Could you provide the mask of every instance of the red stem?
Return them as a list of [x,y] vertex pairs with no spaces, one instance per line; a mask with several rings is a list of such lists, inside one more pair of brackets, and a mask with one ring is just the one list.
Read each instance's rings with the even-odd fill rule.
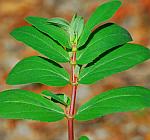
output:
[[[72,65],[72,92],[71,103],[69,111],[68,124],[68,139],[70,140],[74,140],[74,120],[73,116],[75,111],[75,103],[76,99],[77,85],[77,77],[75,73],[76,58],[76,52],[73,52],[72,59],[71,57]],[[74,45],[73,47],[75,47]]]
[[68,140],[74,140],[74,128],[73,123],[74,125],[73,120],[73,118],[69,118],[68,121]]
[[73,116],[74,115],[75,105],[76,96],[77,86],[76,85],[72,87],[72,95],[70,108],[69,113],[70,116]]

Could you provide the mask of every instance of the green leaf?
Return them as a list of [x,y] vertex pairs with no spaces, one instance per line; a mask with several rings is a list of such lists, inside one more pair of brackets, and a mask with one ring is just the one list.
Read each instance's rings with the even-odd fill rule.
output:
[[40,95],[34,93],[29,91],[17,89],[12,89],[14,90],[8,90],[0,92],[0,118],[13,119],[24,119],[35,120],[45,122],[52,122],[60,120],[62,120],[65,116],[64,112],[59,106],[52,102],[46,99]]
[[32,83],[40,83],[51,86],[63,86],[69,83],[69,75],[61,66],[54,62],[45,58],[40,57],[36,56],[32,56],[24,59],[17,64],[16,65],[12,70],[8,76],[7,79],[7,83],[11,85],[25,84]]
[[64,47],[70,48],[69,41],[69,34],[62,29],[47,22],[50,20],[48,18],[44,18],[40,17],[28,16],[30,17],[25,18],[26,21],[36,27],[37,29],[53,38],[55,40],[59,43]]
[[121,5],[121,2],[118,0],[114,0],[103,4],[98,7],[97,8],[93,14],[91,15],[89,19],[85,25],[83,32],[79,41],[78,47],[82,46],[83,45],[84,45],[88,38],[94,28],[103,22],[107,21],[109,19],[114,15]]
[[54,25],[62,28],[66,30],[68,30],[69,26],[70,23],[66,20],[62,18],[56,17],[57,18],[52,18],[48,20],[48,23],[50,23]]
[[72,21],[71,21],[69,30],[70,36],[70,41],[73,43],[77,44],[77,42],[80,37],[83,30],[84,24],[84,22],[83,17],[79,16],[76,14],[75,14],[72,19]]
[[60,62],[68,62],[69,60],[69,56],[67,52],[60,46],[56,43],[50,38],[36,29],[36,28],[29,26],[24,26],[15,29],[10,33],[15,39],[24,43],[34,49],[38,51],[42,54],[55,61]]
[[121,72],[130,68],[148,59],[150,59],[150,50],[147,48],[143,47],[139,45],[133,44],[126,44],[122,46],[114,49],[116,50],[109,50],[106,55],[106,52],[105,54],[100,56],[95,64],[93,64],[94,62],[88,65],[82,70],[79,76],[79,83],[82,84],[90,84],[102,79],[106,77],[116,73]]
[[86,136],[82,136],[78,139],[81,140],[88,140],[90,139]]
[[91,99],[79,108],[76,115],[75,114],[75,119],[78,120],[83,121],[90,120],[101,117],[102,116],[118,112],[136,111],[137,110],[146,108],[150,107],[150,90],[142,87],[124,87],[122,88],[114,89],[100,94]]
[[71,101],[69,97],[64,94],[55,94],[47,90],[43,90],[45,91],[42,91],[42,96],[46,97],[47,98],[56,103],[59,103],[65,106],[69,106]]
[[97,29],[94,33],[93,31],[93,36],[90,41],[85,48],[80,51],[78,51],[77,56],[77,63],[80,64],[86,64],[90,62],[100,55],[101,54],[106,51],[116,46],[118,46],[128,42],[132,40],[132,39],[128,31],[121,27],[115,24],[108,23],[110,24],[106,24]]

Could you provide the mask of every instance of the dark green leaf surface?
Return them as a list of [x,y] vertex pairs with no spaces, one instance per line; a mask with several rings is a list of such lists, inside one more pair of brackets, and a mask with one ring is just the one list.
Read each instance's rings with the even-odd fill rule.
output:
[[42,91],[42,96],[43,96],[53,101],[54,102],[59,103],[65,106],[69,106],[71,101],[70,102],[70,98],[64,94],[55,94],[47,90],[43,90],[45,91]]
[[10,34],[17,40],[22,42],[29,46],[38,51],[42,54],[55,61],[60,62],[68,62],[69,60],[69,54],[60,46],[47,36],[39,31],[35,28],[30,26],[22,26],[24,27],[17,28],[13,30]]
[[9,90],[1,92],[0,93],[0,118],[13,119],[24,119],[35,120],[45,122],[52,122],[60,120],[64,118],[65,116],[64,112],[59,106],[52,102],[46,99],[40,95],[34,93],[29,91],[17,89],[12,89],[14,90]]
[[82,46],[87,40],[89,36],[94,28],[95,27],[103,22],[107,21],[109,19],[114,15],[121,5],[121,2],[118,0],[114,0],[103,4],[98,7],[97,8],[94,12],[90,17],[86,24],[85,23],[85,27],[83,31],[83,32],[79,41],[78,47]]
[[128,42],[132,40],[132,39],[128,31],[121,27],[115,24],[106,24],[102,26],[96,31],[95,32],[92,38],[85,48],[86,49],[83,49],[77,53],[77,63],[80,64],[86,64],[90,62],[101,54],[109,49],[113,48],[113,47],[121,45]]
[[86,136],[82,136],[78,139],[81,140],[88,140],[90,139]]
[[150,90],[142,87],[124,87],[122,88],[114,89],[100,94],[91,99],[86,103],[80,107],[75,116],[75,119],[78,120],[83,121],[90,120],[101,117],[102,116],[118,112],[120,112],[135,111],[139,109],[142,109],[150,107]]
[[147,48],[143,47],[139,45],[133,44],[126,44],[110,52],[101,58],[94,64],[88,67],[83,68],[79,76],[79,83],[82,84],[91,84],[106,77],[116,73],[121,72],[130,68],[148,59],[150,59],[150,50]]
[[8,76],[7,81],[8,84],[13,85],[23,84],[34,83],[40,83],[51,86],[64,86],[69,83],[69,75],[64,69],[54,62],[44,58],[36,56],[32,56],[24,59],[17,64],[16,65],[12,70]]
[[28,16],[30,17],[25,18],[26,21],[34,26],[39,30],[42,32],[43,32],[51,37],[58,42],[64,47],[70,48],[69,41],[69,34],[62,29],[47,22],[50,20],[48,18],[44,18],[40,17]]

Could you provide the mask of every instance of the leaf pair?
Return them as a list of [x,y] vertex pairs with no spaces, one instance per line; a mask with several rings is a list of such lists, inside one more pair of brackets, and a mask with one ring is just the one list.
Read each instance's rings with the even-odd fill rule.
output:
[[[107,91],[96,96],[80,107],[75,115],[75,119],[79,121],[83,121],[90,120],[104,116],[110,114],[117,112],[120,112],[135,111],[139,109],[143,109],[149,107],[150,107],[150,90],[142,87],[122,87],[124,88],[120,88]],[[51,100],[49,100],[40,95],[34,93],[29,91],[16,89],[12,89],[14,90],[9,90],[1,92],[0,93],[0,118],[17,119],[29,119],[47,122],[57,121],[63,119],[65,116],[64,111],[56,104]],[[59,98],[50,93],[51,92],[46,91],[46,95],[51,97],[56,100],[60,103],[67,103],[66,100],[62,100],[62,98]]]

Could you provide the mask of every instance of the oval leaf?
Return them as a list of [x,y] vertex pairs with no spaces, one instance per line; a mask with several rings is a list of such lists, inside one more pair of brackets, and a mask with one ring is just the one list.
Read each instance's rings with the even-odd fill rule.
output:
[[68,62],[69,60],[69,54],[60,46],[51,39],[44,34],[39,31],[35,28],[30,26],[22,26],[24,27],[17,28],[13,30],[10,34],[17,40],[22,42],[29,46],[38,51],[42,54],[55,61],[60,62]]
[[46,99],[40,95],[34,93],[29,91],[17,89],[12,89],[14,90],[9,90],[1,92],[0,93],[0,118],[13,119],[24,119],[35,120],[45,122],[54,122],[63,119],[65,116],[64,112],[59,106],[52,102]]
[[92,38],[85,48],[77,53],[77,63],[80,64],[86,64],[90,62],[104,52],[116,46],[118,46],[126,43],[132,40],[132,39],[128,31],[121,27],[115,24],[113,24],[109,23],[102,26],[100,26],[100,28],[93,32],[93,36]]
[[80,39],[79,42],[78,47],[82,46],[87,40],[89,36],[94,28],[95,27],[103,22],[104,22],[109,19],[114,15],[121,5],[121,2],[118,0],[114,0],[103,4],[98,7],[90,17],[85,25],[85,27],[82,34]]
[[79,76],[79,83],[82,84],[91,84],[106,77],[116,73],[121,72],[130,68],[148,59],[150,59],[150,50],[147,48],[143,47],[139,45],[133,44],[126,44],[114,50],[109,50],[108,54],[104,54],[106,55],[100,57],[95,64],[92,65],[92,63],[90,64],[82,70]]
[[137,110],[146,108],[150,107],[150,90],[142,87],[124,87],[122,88],[114,89],[100,94],[96,96],[80,107],[75,116],[75,119],[78,120],[83,121],[90,120],[101,117],[102,116],[118,112],[136,111]]
[[32,56],[24,59],[17,64],[16,65],[12,70],[8,76],[7,81],[8,84],[13,85],[23,84],[34,83],[40,83],[51,86],[63,86],[69,83],[69,75],[61,66],[56,63],[45,58],[40,57],[36,56]]
[[50,20],[48,18],[44,18],[40,17],[28,16],[30,17],[25,18],[26,21],[34,26],[39,30],[42,32],[43,32],[51,37],[58,42],[64,47],[70,48],[69,41],[69,34],[62,29],[47,22]]

